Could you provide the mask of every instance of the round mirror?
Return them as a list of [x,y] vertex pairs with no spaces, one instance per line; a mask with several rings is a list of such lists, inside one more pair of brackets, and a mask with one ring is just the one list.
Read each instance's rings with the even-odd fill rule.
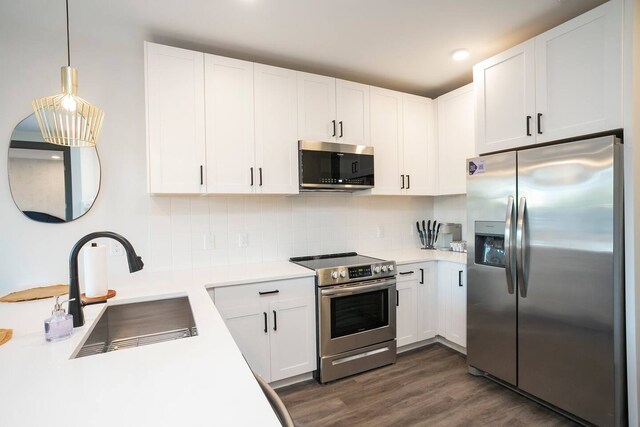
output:
[[16,205],[26,216],[35,221],[53,223],[69,222],[82,216],[91,208],[97,196],[100,185],[100,162],[95,148],[67,147],[48,143],[43,140],[35,115],[31,114],[16,126],[11,137],[8,158],[8,173],[11,192]]

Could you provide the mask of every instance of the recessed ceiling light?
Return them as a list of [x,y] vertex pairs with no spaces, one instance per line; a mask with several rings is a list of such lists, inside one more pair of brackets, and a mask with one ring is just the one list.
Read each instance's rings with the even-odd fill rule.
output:
[[52,154],[51,159],[57,160],[61,159],[61,157],[57,155],[53,155]]
[[463,48],[464,49],[458,49],[452,52],[451,56],[453,60],[460,61],[465,59],[469,57],[469,52],[468,50]]

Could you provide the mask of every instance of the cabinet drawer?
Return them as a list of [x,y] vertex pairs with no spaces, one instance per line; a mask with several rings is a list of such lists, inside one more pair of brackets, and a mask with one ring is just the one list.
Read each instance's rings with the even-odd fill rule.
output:
[[310,278],[302,278],[283,281],[273,281],[242,285],[238,285],[215,288],[214,293],[214,301],[216,306],[220,309],[228,310],[232,308],[246,306],[252,304],[294,298],[307,297],[314,292],[314,280],[311,276]]
[[416,264],[408,264],[406,265],[397,266],[397,282],[414,281],[420,279],[420,266]]

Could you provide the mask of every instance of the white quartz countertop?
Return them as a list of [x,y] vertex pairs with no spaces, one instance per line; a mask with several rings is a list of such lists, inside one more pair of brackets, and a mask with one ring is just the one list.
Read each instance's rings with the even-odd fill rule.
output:
[[0,348],[0,426],[164,426],[187,425],[280,426],[279,422],[209,296],[206,287],[312,276],[314,272],[288,262],[281,262],[177,272],[148,273],[144,270],[110,282],[110,288],[116,289],[118,295],[107,304],[119,304],[188,295],[199,336],[75,359],[70,359],[87,336],[106,304],[85,306],[85,326],[75,329],[71,339],[53,343],[45,342],[43,323],[53,309],[53,299],[10,304],[0,302],[0,328],[14,329],[13,339]]
[[377,252],[364,252],[363,255],[365,255],[386,260],[395,261],[399,265],[432,261],[445,261],[463,264],[467,264],[467,253],[463,253],[450,251],[430,250],[424,250],[417,248],[415,249],[410,249],[392,250]]

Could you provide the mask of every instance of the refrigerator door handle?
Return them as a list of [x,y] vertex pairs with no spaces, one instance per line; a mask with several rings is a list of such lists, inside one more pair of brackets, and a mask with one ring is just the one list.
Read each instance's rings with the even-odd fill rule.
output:
[[507,202],[507,207],[505,223],[504,240],[505,269],[507,282],[508,294],[514,294],[514,283],[513,272],[511,266],[512,255],[511,248],[512,240],[513,216],[514,200],[513,196],[509,196]]
[[516,239],[516,259],[517,269],[518,285],[521,297],[526,299],[527,295],[527,286],[525,274],[525,268],[524,261],[525,263],[526,237],[525,223],[526,207],[526,197],[522,197],[520,198],[517,222]]

